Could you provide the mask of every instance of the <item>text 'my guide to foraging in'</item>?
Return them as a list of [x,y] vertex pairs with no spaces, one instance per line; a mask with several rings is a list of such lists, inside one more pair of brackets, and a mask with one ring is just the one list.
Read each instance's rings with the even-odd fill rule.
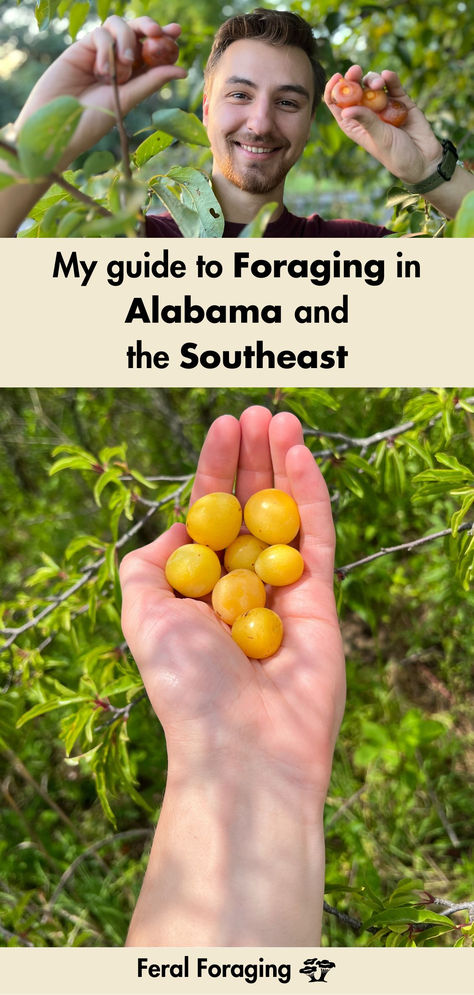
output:
[[[4,385],[41,386],[52,385],[122,386],[279,385],[362,386],[429,386],[437,382],[455,382],[472,367],[472,341],[460,316],[469,276],[468,258],[462,240],[402,240],[388,238],[332,240],[215,240],[183,239],[178,244],[115,239],[8,242],[8,254],[2,244],[4,285],[15,284],[19,266],[28,276],[30,293],[8,298],[6,320],[8,353],[2,366]],[[459,317],[453,320],[452,300],[458,301]],[[39,312],[38,299],[48,303]]]

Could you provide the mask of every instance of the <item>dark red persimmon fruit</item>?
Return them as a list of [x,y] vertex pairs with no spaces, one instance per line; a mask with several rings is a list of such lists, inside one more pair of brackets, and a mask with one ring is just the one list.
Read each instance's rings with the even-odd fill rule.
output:
[[149,67],[155,67],[175,64],[179,55],[179,48],[175,41],[169,36],[164,35],[160,37],[147,38],[142,42],[141,57],[143,63]]
[[359,83],[350,80],[340,79],[333,88],[331,96],[336,105],[342,108],[361,104],[362,96],[363,92],[362,87]]
[[386,123],[398,128],[405,122],[408,112],[407,108],[400,102],[396,100],[389,99],[385,108],[379,112],[379,117]]

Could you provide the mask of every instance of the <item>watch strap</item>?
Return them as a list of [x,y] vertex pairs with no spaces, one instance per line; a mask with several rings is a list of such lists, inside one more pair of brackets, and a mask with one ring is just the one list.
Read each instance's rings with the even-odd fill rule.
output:
[[458,160],[458,153],[456,148],[450,140],[443,140],[441,144],[443,149],[443,156],[435,171],[423,180],[416,184],[410,185],[405,185],[408,192],[421,195],[427,193],[441,185],[441,184],[450,180],[455,170]]

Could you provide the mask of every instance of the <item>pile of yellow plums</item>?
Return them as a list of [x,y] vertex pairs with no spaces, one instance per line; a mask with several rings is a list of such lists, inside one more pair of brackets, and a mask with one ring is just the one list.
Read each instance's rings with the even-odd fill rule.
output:
[[[232,637],[249,658],[265,659],[277,651],[283,639],[283,625],[279,615],[266,607],[266,585],[280,587],[295,583],[303,574],[304,562],[299,550],[289,544],[296,536],[301,525],[297,504],[289,494],[274,487],[255,492],[246,502],[243,512],[237,497],[227,492],[213,492],[198,499],[189,510],[186,522],[187,531],[193,542],[180,546],[168,558],[165,569],[166,578],[171,587],[185,597],[200,598],[212,593],[212,607],[217,616],[230,626]],[[224,550],[224,574],[218,554]],[[248,533],[240,534],[243,519]]]

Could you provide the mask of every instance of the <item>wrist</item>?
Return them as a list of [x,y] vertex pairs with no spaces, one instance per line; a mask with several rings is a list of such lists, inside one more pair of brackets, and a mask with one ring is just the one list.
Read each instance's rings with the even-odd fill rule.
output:
[[[324,836],[320,799],[310,799],[308,792],[296,791],[272,771],[259,771],[258,764],[240,771],[227,764],[222,771],[218,762],[196,781],[176,769],[170,769],[164,801],[142,895],[128,942],[134,945],[301,946],[318,944],[320,940],[324,879]],[[175,915],[172,906],[157,908],[156,891],[163,895],[181,895],[181,911]]]
[[449,182],[454,174],[458,160],[458,155],[457,150],[453,143],[449,140],[443,140],[440,144],[440,150],[436,159],[427,163],[419,179],[412,183],[405,182],[405,186],[410,193],[417,194],[423,196]]

